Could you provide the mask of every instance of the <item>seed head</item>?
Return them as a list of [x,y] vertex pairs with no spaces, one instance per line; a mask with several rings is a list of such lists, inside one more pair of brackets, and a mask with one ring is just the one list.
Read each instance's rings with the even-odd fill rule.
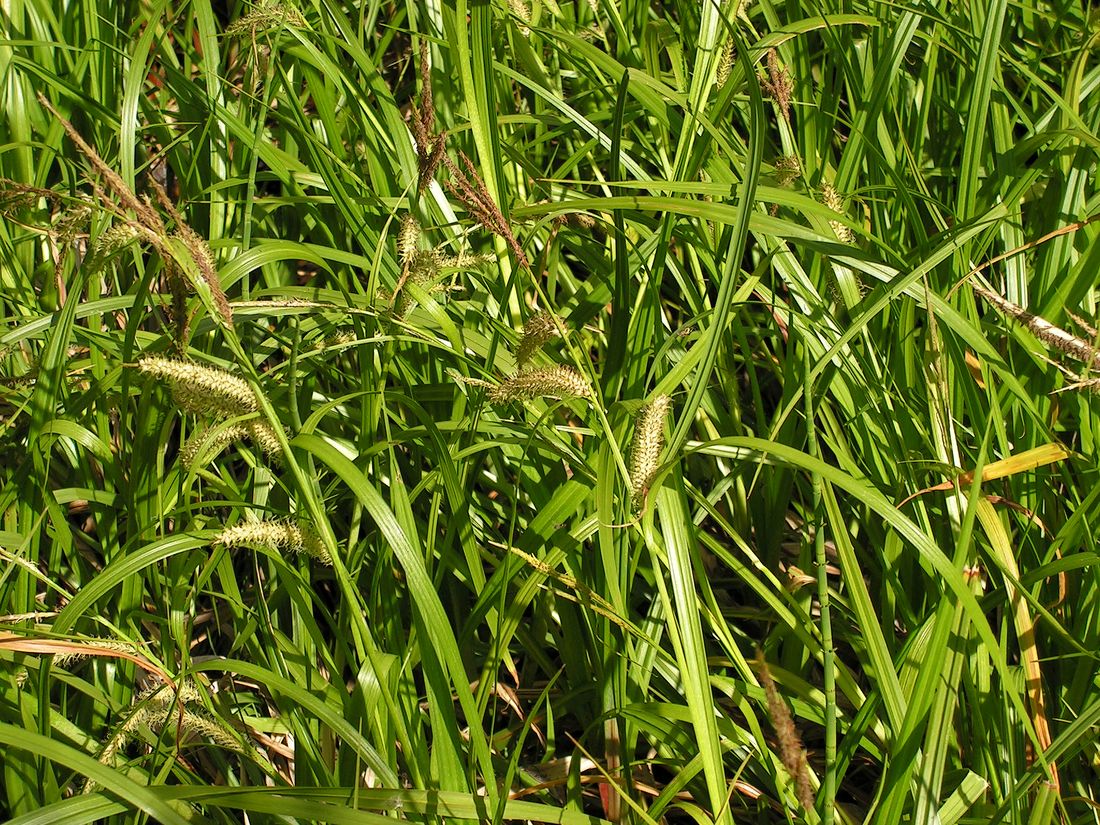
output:
[[93,245],[93,253],[97,258],[104,259],[108,258],[128,245],[134,240],[142,236],[141,227],[135,223],[123,222],[114,225],[99,235]]
[[973,290],[1002,313],[1028,328],[1033,334],[1046,344],[1078,359],[1090,367],[1100,367],[1100,351],[1089,342],[1064,330],[1048,321],[1007,300],[998,294],[977,284],[971,284]]
[[455,255],[441,256],[439,260],[441,268],[458,269],[467,269],[487,263],[496,261],[496,256],[490,253],[476,254],[469,253],[464,250]]
[[630,471],[632,494],[632,506],[639,510],[644,503],[650,487],[659,467],[659,461],[664,442],[664,421],[671,407],[671,399],[665,395],[658,395],[641,410],[636,417],[634,439],[631,454],[631,464]]
[[273,30],[284,25],[296,28],[304,28],[307,24],[300,11],[294,7],[278,3],[267,2],[259,4],[249,13],[228,26],[225,31],[226,36],[231,37],[246,35],[255,40],[259,34]]
[[[201,702],[202,694],[191,681],[180,682],[178,693],[166,685],[157,686],[143,692],[136,697],[129,715],[115,728],[100,752],[98,761],[103,764],[112,764],[117,753],[132,739],[140,728],[147,727],[160,734],[170,725],[178,721],[180,734],[194,734],[225,748],[240,752],[242,748],[237,738],[217,719],[204,712],[193,710],[186,706]],[[84,788],[84,793],[91,793],[97,786],[90,779]]]
[[109,639],[88,639],[73,643],[82,648],[87,648],[87,652],[75,649],[55,654],[53,661],[54,666],[68,669],[77,664],[96,655],[98,651],[109,651],[132,654],[139,652],[139,648],[133,643]]
[[320,537],[311,528],[304,528],[284,520],[243,522],[225,529],[214,539],[214,544],[229,547],[254,546],[266,547],[282,553],[303,553],[316,559],[327,566],[332,564],[331,558]]
[[408,214],[402,219],[396,245],[400,261],[404,267],[411,265],[417,250],[417,245],[421,232],[419,224],[414,216]]
[[267,422],[255,420],[217,430],[213,429],[203,431],[194,436],[185,444],[180,453],[180,461],[185,467],[192,468],[200,457],[206,456],[212,457],[229,445],[237,441],[250,440],[254,443],[267,455],[280,462],[282,456],[282,449],[274,429]]
[[233,327],[233,311],[223,291],[212,251],[206,240],[187,225],[181,223],[174,237],[180,240],[190,255],[198,270],[199,275],[208,287],[222,320],[228,326]]
[[521,367],[549,341],[558,334],[557,318],[551,313],[543,311],[534,314],[528,318],[524,325],[523,334],[516,355],[517,364]]
[[[832,184],[826,183],[823,188],[823,199],[826,206],[834,212],[843,215],[845,211],[843,199]],[[830,221],[830,226],[839,241],[846,244],[853,244],[855,239],[851,229],[841,221]]]
[[82,202],[59,213],[53,227],[53,232],[58,239],[66,243],[70,242],[78,235],[86,230],[92,216],[92,206],[88,203]]
[[223,418],[243,415],[257,411],[258,404],[251,386],[244,380],[225,371],[187,361],[171,359],[160,356],[145,356],[139,361],[138,368],[144,373],[169,383],[175,401],[188,412],[213,418]]
[[778,52],[773,48],[768,50],[766,59],[767,65],[767,77],[761,83],[763,93],[775,101],[784,120],[790,122],[790,103],[793,92],[793,85],[789,71],[779,65]]
[[509,0],[508,4],[513,15],[521,21],[518,26],[520,33],[525,37],[530,37],[530,32],[531,12],[525,0]]
[[586,379],[572,367],[559,365],[554,367],[533,369],[520,372],[506,379],[489,392],[489,401],[497,405],[519,400],[531,400],[538,397],[569,398],[574,397],[587,398],[591,396],[591,388]]
[[761,653],[757,659],[764,688],[770,717],[777,736],[781,761],[794,781],[799,801],[807,812],[814,809],[814,800],[806,755],[796,728],[792,720],[786,704],[780,696],[766,663]]
[[775,163],[777,182],[780,186],[784,186],[790,183],[801,175],[801,163],[797,155],[784,155],[778,158]]
[[722,52],[719,58],[716,80],[718,89],[721,89],[729,79],[736,54],[734,39],[728,36],[723,45]]

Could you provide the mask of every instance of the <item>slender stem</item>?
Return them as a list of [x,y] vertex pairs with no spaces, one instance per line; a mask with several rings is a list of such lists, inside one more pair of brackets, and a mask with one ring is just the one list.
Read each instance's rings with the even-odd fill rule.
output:
[[[816,569],[822,645],[822,657],[825,704],[824,713],[825,735],[825,771],[819,796],[819,808],[823,825],[833,825],[835,810],[837,730],[835,655],[832,637],[831,616],[822,513],[822,477],[815,471],[812,475],[812,509],[815,563]],[[820,458],[816,432],[813,402],[814,397],[808,348],[803,347],[806,388],[804,398],[809,453],[816,458]]]

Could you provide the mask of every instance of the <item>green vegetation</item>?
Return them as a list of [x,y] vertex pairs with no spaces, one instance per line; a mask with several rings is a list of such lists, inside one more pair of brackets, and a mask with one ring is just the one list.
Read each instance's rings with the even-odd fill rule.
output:
[[1097,20],[1088,3],[660,2],[573,0],[252,4],[11,0],[0,15],[0,517],[0,814],[14,823],[289,822],[825,823],[1100,822],[1100,588],[1096,344],[1100,122]]

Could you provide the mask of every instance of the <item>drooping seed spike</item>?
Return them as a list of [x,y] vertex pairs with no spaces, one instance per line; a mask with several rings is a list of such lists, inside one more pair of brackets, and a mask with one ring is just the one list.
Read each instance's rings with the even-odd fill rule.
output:
[[520,400],[530,400],[540,397],[567,398],[587,398],[591,396],[591,387],[586,379],[571,366],[559,366],[522,371],[504,380],[490,391],[489,398],[490,402],[497,405]]
[[250,385],[242,379],[223,370],[190,362],[157,356],[145,356],[138,362],[138,368],[144,373],[166,382],[170,387],[176,402],[188,412],[215,418],[226,418],[257,412],[258,402]]
[[1009,301],[998,294],[977,284],[971,284],[973,290],[1002,313],[1012,318],[1029,329],[1034,335],[1046,344],[1084,362],[1088,366],[1100,366],[1100,351],[1089,342],[1062,329],[1040,317]]
[[270,520],[266,521],[246,521],[226,528],[214,539],[214,544],[229,547],[266,547],[281,553],[303,553],[326,565],[332,565],[332,560],[319,535],[310,528],[300,526],[286,520]]
[[780,695],[762,654],[757,659],[761,680],[764,686],[767,705],[779,747],[781,761],[794,782],[799,801],[807,812],[814,809],[814,799],[806,754],[799,735],[786,704]]

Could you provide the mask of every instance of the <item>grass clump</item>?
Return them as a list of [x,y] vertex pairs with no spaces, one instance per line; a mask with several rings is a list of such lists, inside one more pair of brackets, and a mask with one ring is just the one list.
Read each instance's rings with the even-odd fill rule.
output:
[[1095,730],[1100,717],[1097,395],[1097,366],[1097,179],[1094,23],[1085,4],[684,3],[232,4],[120,5],[24,0],[0,19],[5,103],[0,129],[0,677],[0,819],[7,821],[307,822],[371,819],[592,823],[1047,823],[1097,821]]

